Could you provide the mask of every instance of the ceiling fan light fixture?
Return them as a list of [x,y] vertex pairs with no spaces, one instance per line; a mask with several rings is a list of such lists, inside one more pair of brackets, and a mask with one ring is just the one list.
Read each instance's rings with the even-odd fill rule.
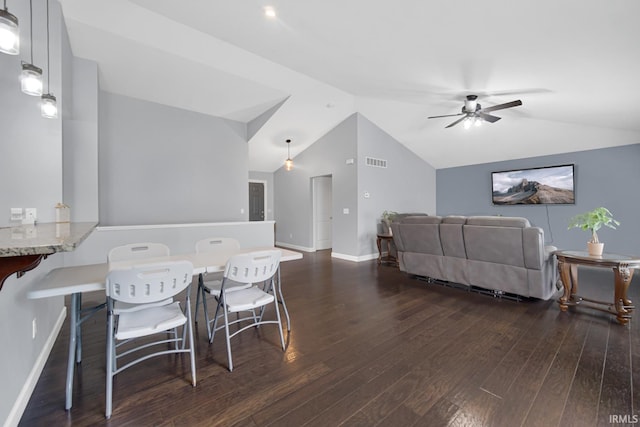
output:
[[19,54],[19,43],[20,39],[19,35],[18,18],[14,15],[8,12],[6,5],[6,0],[4,0],[4,9],[0,9],[0,52],[6,53],[11,55],[15,55]]

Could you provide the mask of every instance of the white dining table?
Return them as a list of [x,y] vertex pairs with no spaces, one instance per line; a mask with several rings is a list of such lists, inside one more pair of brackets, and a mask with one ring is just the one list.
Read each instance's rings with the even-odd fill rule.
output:
[[[31,299],[36,299],[71,295],[68,366],[67,371],[65,409],[69,410],[72,406],[72,400],[73,380],[76,363],[80,363],[82,359],[82,348],[81,323],[106,305],[105,303],[82,310],[82,294],[91,292],[100,291],[104,292],[106,287],[106,278],[110,268],[115,268],[142,263],[176,261],[188,260],[194,265],[193,276],[209,273],[223,272],[228,259],[233,255],[258,251],[278,249],[281,253],[281,262],[302,259],[301,253],[285,249],[273,247],[253,247],[227,253],[198,253],[182,254],[131,261],[125,261],[56,268],[47,273],[41,282],[37,283],[26,295]],[[280,269],[278,269],[276,285],[287,321],[287,330],[291,329],[290,317],[283,297],[280,281]]]

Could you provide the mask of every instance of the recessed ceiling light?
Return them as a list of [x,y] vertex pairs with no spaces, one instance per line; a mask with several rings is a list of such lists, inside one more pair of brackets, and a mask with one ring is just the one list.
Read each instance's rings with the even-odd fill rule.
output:
[[265,6],[264,9],[264,13],[266,17],[270,18],[274,18],[276,17],[276,13],[275,9],[271,6]]

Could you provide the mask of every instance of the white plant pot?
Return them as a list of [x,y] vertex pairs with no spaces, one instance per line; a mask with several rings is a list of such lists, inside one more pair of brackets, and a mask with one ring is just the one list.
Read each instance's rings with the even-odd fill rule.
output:
[[604,244],[605,243],[597,243],[587,242],[587,247],[589,255],[594,256],[601,256],[603,252]]

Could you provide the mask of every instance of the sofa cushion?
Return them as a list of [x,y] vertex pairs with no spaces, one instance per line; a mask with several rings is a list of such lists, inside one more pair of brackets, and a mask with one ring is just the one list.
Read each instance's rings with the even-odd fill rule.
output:
[[473,216],[467,218],[466,225],[485,226],[508,227],[524,228],[530,226],[528,219],[520,217],[511,217],[489,216]]
[[394,239],[398,248],[403,251],[421,253],[442,256],[442,245],[441,247],[439,225],[442,218],[433,216],[423,216],[419,217],[410,217],[404,218],[402,224],[393,223],[392,226]]
[[397,222],[404,224],[439,224],[443,219],[439,216],[429,216],[425,215],[419,216],[415,215],[413,216],[408,216],[404,217]]
[[444,217],[440,226],[440,236],[444,255],[459,258],[467,258],[464,241],[463,232],[463,226],[466,221],[466,217],[455,216],[457,217]]
[[463,232],[466,252],[468,260],[474,260],[523,267],[525,266],[523,248],[522,229],[520,228],[502,226],[498,227],[482,225],[484,226],[468,225],[463,225]]

